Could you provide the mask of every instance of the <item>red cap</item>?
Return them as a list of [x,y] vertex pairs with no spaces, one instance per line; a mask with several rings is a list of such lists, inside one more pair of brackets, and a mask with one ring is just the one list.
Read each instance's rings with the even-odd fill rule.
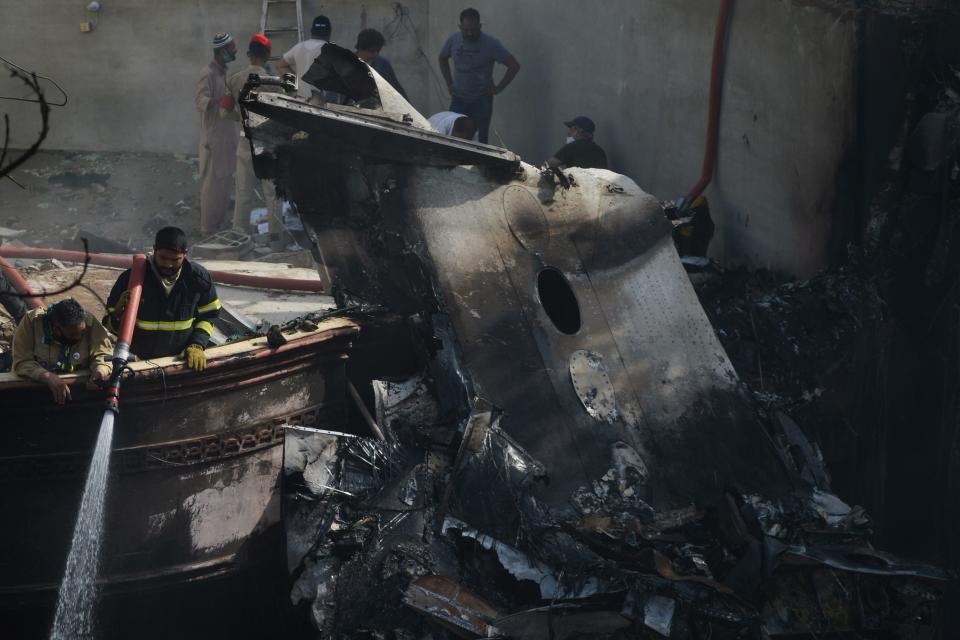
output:
[[263,34],[258,33],[251,36],[251,43],[256,42],[264,46],[269,50],[271,49],[271,43],[269,39]]

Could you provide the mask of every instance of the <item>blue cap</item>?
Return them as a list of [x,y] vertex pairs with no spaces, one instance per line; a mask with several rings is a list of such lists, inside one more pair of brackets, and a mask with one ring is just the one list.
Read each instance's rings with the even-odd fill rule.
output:
[[314,18],[311,26],[312,31],[331,31],[331,22],[329,18],[323,15],[319,15]]
[[564,125],[568,127],[578,127],[588,133],[593,134],[595,131],[595,123],[590,118],[580,115],[569,121],[564,122]]

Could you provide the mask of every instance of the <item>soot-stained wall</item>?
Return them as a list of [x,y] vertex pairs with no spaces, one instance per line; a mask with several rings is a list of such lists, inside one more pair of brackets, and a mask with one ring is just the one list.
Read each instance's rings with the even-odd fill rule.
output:
[[[719,2],[696,0],[612,0],[588,5],[574,0],[478,0],[471,2],[481,13],[484,31],[499,38],[523,66],[513,85],[495,99],[492,141],[499,139],[536,165],[562,146],[566,133],[562,122],[580,113],[597,122],[596,140],[607,150],[612,169],[626,174],[663,201],[684,195],[699,178],[704,147],[714,29]],[[826,264],[834,216],[845,203],[846,173],[855,139],[857,44],[855,15],[841,2],[803,2],[787,0],[737,0],[730,18],[716,178],[707,192],[718,228],[711,252],[722,261],[783,270],[807,276]],[[461,4],[430,0],[430,49],[434,59],[445,38],[456,29]],[[448,106],[435,98],[433,109]]]

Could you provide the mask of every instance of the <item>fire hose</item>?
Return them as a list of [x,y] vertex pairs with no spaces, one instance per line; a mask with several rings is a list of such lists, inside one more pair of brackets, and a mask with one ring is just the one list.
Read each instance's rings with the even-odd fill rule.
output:
[[679,208],[682,211],[686,210],[706,188],[711,181],[714,174],[717,154],[719,127],[719,115],[721,106],[723,69],[725,61],[725,43],[730,12],[733,4],[733,0],[721,0],[715,29],[711,68],[707,132],[701,174],[700,178],[681,201]]
[[133,262],[128,289],[130,293],[130,298],[122,317],[121,324],[113,354],[113,366],[111,376],[107,388],[106,410],[111,411],[115,414],[119,413],[119,391],[123,373],[129,360],[131,343],[141,299],[142,285],[146,271],[147,261],[146,256],[142,254],[136,254],[133,258]]
[[[32,259],[56,259],[81,263],[88,257],[91,264],[110,267],[127,268],[130,263],[130,257],[116,254],[85,253],[80,251],[46,248],[0,246],[0,257]],[[297,279],[259,276],[221,271],[210,271],[211,278],[219,284],[251,287],[255,288],[322,293],[324,289],[322,282],[318,280]]]
[[28,308],[33,309],[43,306],[41,300],[36,296],[18,270],[14,267],[0,254],[0,267],[14,288],[23,298],[24,302]]

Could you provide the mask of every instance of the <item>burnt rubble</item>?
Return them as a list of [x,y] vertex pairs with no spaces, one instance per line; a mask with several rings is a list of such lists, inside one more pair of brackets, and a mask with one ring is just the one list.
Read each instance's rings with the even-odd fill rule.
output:
[[[935,585],[948,575],[928,566],[906,563],[869,547],[869,517],[830,493],[820,459],[802,457],[813,449],[787,417],[779,432],[782,455],[798,476],[808,477],[802,489],[776,499],[726,490],[722,503],[657,512],[639,497],[648,473],[635,451],[623,442],[612,447],[609,472],[569,496],[574,509],[562,516],[536,500],[529,489],[549,481],[544,466],[500,429],[498,411],[482,404],[467,418],[458,450],[434,439],[438,409],[422,376],[400,383],[376,382],[379,423],[387,435],[386,442],[331,432],[288,434],[286,468],[288,545],[294,578],[292,602],[306,608],[321,637],[564,637],[670,637],[674,638],[779,636],[806,633],[896,630],[910,638],[930,620],[939,596]],[[479,516],[490,517],[479,528],[468,523]]]
[[[769,272],[725,271],[714,266],[691,275],[704,307],[745,384],[765,415],[787,412],[819,446],[838,493],[866,507],[873,520],[874,539],[885,548],[957,569],[956,449],[960,383],[960,344],[957,339],[960,259],[960,185],[957,164],[960,123],[960,74],[949,68],[944,75],[923,73],[915,69],[906,78],[914,78],[893,149],[885,154],[884,170],[865,209],[861,233],[845,247],[843,265],[799,282]],[[957,624],[955,583],[948,588],[939,637],[949,637]],[[916,47],[917,33],[908,33],[903,46]]]
[[332,87],[351,97],[353,105],[312,105],[250,88],[241,101],[259,175],[272,178],[297,207],[330,280],[339,306],[363,327],[347,369],[352,383],[369,402],[380,439],[300,427],[288,430],[286,515],[293,602],[305,613],[319,638],[562,638],[585,637],[755,638],[834,633],[851,637],[917,637],[932,619],[949,572],[882,553],[870,545],[871,518],[834,494],[820,451],[787,414],[760,411],[717,338],[672,245],[671,227],[658,203],[626,177],[603,171],[540,172],[504,150],[441,136],[377,77],[373,91],[349,53],[327,45],[315,64],[315,79],[342,75]]

